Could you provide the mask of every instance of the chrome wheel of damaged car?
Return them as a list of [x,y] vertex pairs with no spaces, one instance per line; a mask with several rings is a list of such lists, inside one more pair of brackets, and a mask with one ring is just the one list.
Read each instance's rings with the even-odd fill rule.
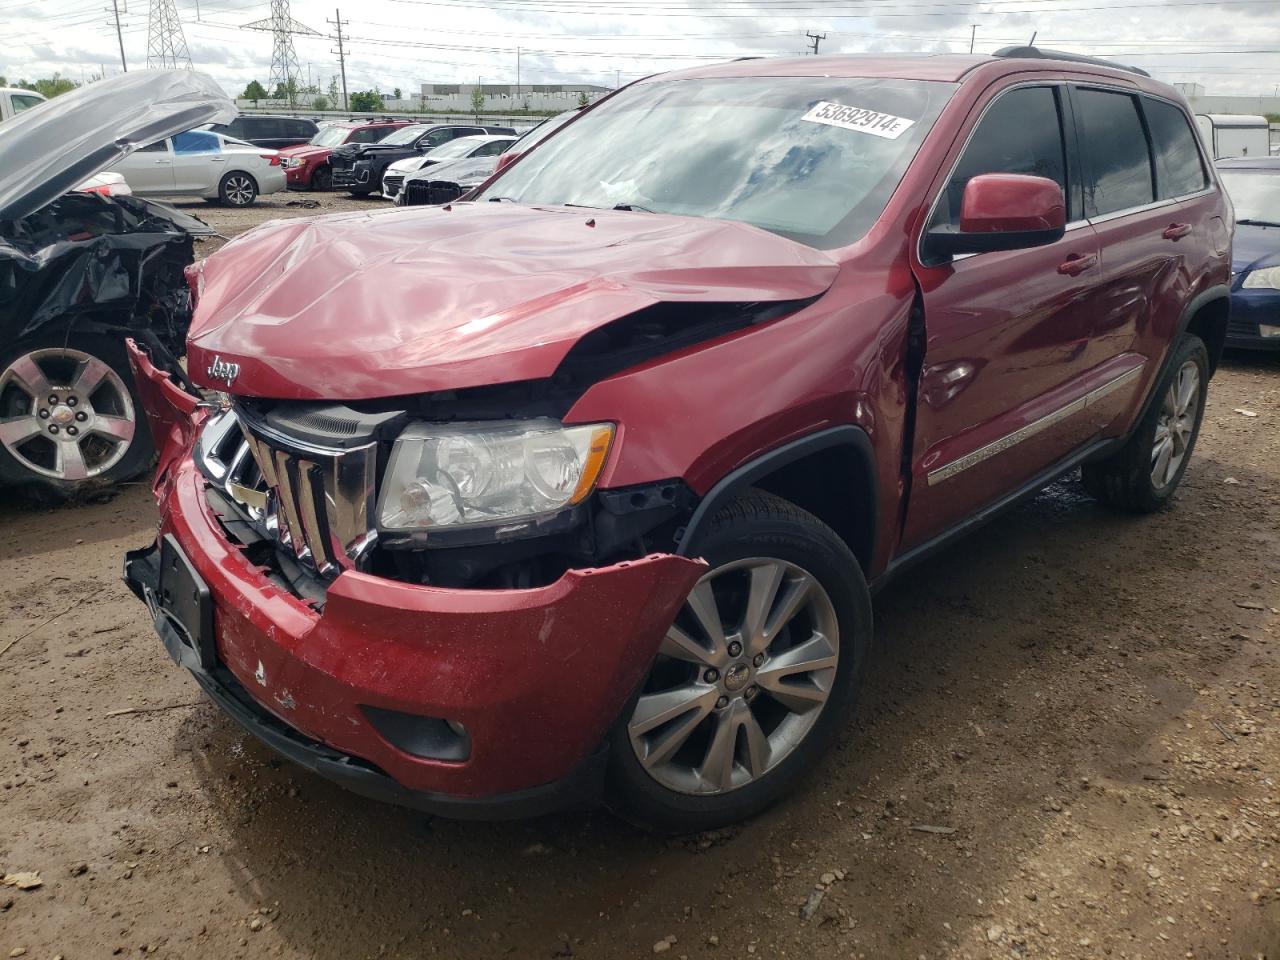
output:
[[783,560],[757,557],[728,562],[703,576],[691,592],[679,616],[668,631],[628,724],[628,735],[638,760],[651,777],[667,788],[683,794],[718,794],[747,786],[783,761],[812,729],[833,687],[839,658],[839,627],[832,601],[818,580],[803,568]]
[[1172,482],[1189,451],[1196,426],[1200,403],[1201,380],[1197,362],[1188,359],[1178,370],[1168,388],[1162,402],[1161,411],[1156,427],[1151,459],[1151,481],[1156,488],[1166,487]]
[[0,445],[21,466],[39,476],[73,483],[96,477],[114,468],[129,452],[137,427],[135,408],[128,388],[116,370],[94,355],[72,348],[47,348],[28,351],[13,359],[0,374]]

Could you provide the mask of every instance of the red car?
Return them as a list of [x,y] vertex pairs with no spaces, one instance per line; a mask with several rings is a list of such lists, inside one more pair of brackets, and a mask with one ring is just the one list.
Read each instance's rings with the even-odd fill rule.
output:
[[160,540],[126,559],[126,578],[149,606],[169,652],[231,716],[284,755],[357,791],[464,818],[524,815],[604,799],[627,818],[663,830],[704,828],[754,814],[795,787],[844,727],[868,662],[874,592],[936,549],[1073,469],[1101,501],[1138,513],[1166,506],[1187,468],[1227,325],[1232,214],[1179,93],[1136,70],[1022,47],[994,56],[815,57],[745,61],[648,78],[608,96],[499,174],[468,203],[265,223],[191,269],[198,299],[188,345],[190,376],[218,397],[201,401],[138,349],[133,355],[159,449]]
[[379,142],[392,131],[409,124],[409,121],[393,120],[355,121],[332,123],[321,127],[309,143],[279,150],[279,154],[286,171],[287,182],[289,189],[314,190],[329,190],[331,185],[331,171],[329,156],[332,148],[345,144],[359,144]]

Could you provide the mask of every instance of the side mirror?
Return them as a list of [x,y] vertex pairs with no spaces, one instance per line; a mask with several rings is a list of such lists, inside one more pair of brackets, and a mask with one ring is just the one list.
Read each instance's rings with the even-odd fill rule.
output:
[[1066,211],[1062,188],[1054,181],[1044,177],[1016,174],[982,174],[969,179],[963,194],[959,229],[949,224],[932,228],[927,235],[927,248],[937,256],[1021,249],[1051,244],[1061,239],[1065,231]]
[[517,159],[521,154],[518,152],[507,152],[500,155],[497,160],[494,173],[499,172],[503,170]]

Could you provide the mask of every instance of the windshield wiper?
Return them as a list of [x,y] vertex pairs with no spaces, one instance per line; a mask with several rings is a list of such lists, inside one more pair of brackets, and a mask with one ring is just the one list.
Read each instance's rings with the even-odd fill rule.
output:
[[635,203],[618,203],[611,209],[621,211],[632,211],[650,213],[656,212],[651,209]]
[[1249,218],[1239,219],[1235,222],[1238,224],[1266,226],[1280,226],[1280,222],[1275,221]]
[[516,202],[513,198],[506,196],[492,196],[486,199],[490,202]]

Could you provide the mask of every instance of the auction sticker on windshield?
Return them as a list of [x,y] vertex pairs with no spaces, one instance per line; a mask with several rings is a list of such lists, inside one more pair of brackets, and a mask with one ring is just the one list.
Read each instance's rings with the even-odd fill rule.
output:
[[843,105],[834,102],[820,101],[800,119],[805,121],[823,124],[864,133],[887,139],[896,139],[915,122],[912,120],[873,110]]

